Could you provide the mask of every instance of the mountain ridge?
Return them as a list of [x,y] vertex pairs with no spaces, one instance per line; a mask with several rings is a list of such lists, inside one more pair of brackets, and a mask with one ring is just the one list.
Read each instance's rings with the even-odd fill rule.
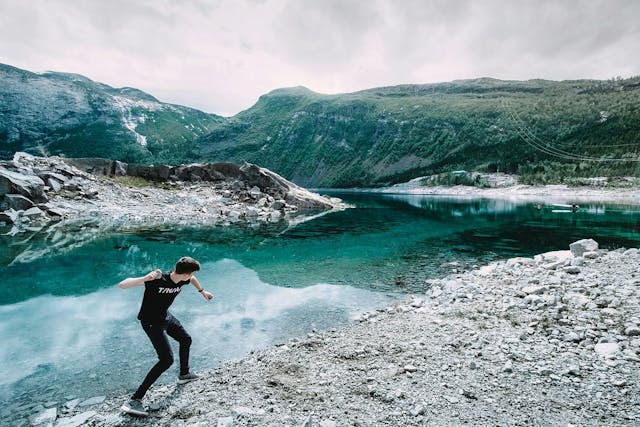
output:
[[305,187],[365,187],[390,185],[420,176],[462,169],[473,171],[518,173],[533,183],[563,182],[566,176],[640,176],[640,77],[606,80],[501,80],[489,77],[422,84],[409,84],[372,88],[344,94],[322,94],[302,86],[275,89],[261,96],[253,106],[227,118],[160,101],[145,92],[130,87],[114,88],[73,73],[50,72],[39,74],[0,64],[3,85],[0,89],[0,154],[9,158],[14,151],[82,157],[102,157],[143,164],[160,163],[171,164],[208,161],[252,162],[270,169]]

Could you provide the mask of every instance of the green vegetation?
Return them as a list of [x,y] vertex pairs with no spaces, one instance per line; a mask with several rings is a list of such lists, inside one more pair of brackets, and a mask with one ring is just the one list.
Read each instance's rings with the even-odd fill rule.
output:
[[120,185],[132,188],[155,188],[172,189],[176,188],[164,182],[157,181],[147,180],[141,177],[131,176],[114,176],[110,177],[104,177]]
[[563,81],[501,81],[487,78],[428,85],[408,85],[374,89],[344,95],[321,95],[303,88],[281,89],[262,96],[253,107],[216,126],[211,133],[198,141],[199,159],[255,162],[303,185],[338,187],[387,185],[417,177],[462,169],[471,171],[519,173],[525,182],[547,183],[588,176],[640,176],[640,76],[631,79]]
[[452,172],[448,172],[429,176],[420,180],[420,184],[423,186],[454,186],[458,185],[471,186],[482,188],[490,188],[491,186],[488,180],[479,173],[471,173],[464,171],[456,171]]

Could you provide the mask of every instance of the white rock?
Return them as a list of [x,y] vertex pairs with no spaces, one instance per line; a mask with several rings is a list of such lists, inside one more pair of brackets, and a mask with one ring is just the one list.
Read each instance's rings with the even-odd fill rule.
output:
[[233,426],[234,420],[234,418],[232,417],[220,417],[217,419],[217,423],[216,426],[219,427],[229,427]]
[[82,407],[87,406],[99,404],[103,402],[106,398],[106,396],[97,396],[85,400],[78,404],[78,406]]
[[535,263],[534,259],[530,258],[520,257],[516,257],[507,260],[507,266],[523,265],[530,266],[535,264]]
[[56,427],[79,427],[85,423],[91,418],[96,415],[96,411],[87,411],[76,415],[70,418],[64,418],[60,419],[56,425]]
[[38,426],[44,424],[49,424],[56,420],[57,414],[57,409],[54,407],[48,409],[37,415],[30,421],[33,426]]
[[480,268],[477,272],[478,275],[483,276],[488,276],[494,272],[496,272],[495,271],[497,267],[494,263],[490,265],[484,266]]
[[564,336],[563,340],[567,342],[580,342],[581,340],[578,334],[574,332],[569,332]]
[[582,256],[586,259],[596,259],[600,257],[600,253],[595,251],[591,252],[591,251],[589,252],[585,252]]
[[335,421],[331,420],[323,420],[319,422],[319,426],[322,427],[337,427],[337,423]]
[[541,254],[536,256],[540,262],[544,263],[545,262],[553,262],[569,260],[573,258],[573,256],[570,250],[563,250],[559,251],[552,251]]
[[623,256],[634,256],[638,255],[638,249],[636,248],[631,248],[627,250],[623,253]]
[[620,351],[620,346],[616,343],[599,343],[594,346],[594,351],[598,354],[606,359],[613,358],[618,351]]

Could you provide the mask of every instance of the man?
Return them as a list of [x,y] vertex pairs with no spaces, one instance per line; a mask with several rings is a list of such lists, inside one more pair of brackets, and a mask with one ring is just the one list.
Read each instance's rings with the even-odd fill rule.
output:
[[138,286],[145,286],[144,296],[138,316],[143,329],[149,338],[157,353],[159,360],[151,369],[140,386],[131,398],[121,409],[126,413],[141,416],[149,416],[141,402],[149,387],[173,364],[173,354],[167,336],[179,342],[180,375],[177,383],[182,384],[197,379],[197,375],[190,372],[189,367],[189,352],[192,339],[180,323],[168,310],[177,295],[185,285],[191,283],[196,289],[207,301],[213,299],[213,294],[205,291],[194,275],[196,271],[200,271],[200,264],[191,257],[182,257],[177,262],[174,269],[168,273],[164,273],[160,270],[155,270],[142,277],[134,278],[128,278],[119,283],[119,287],[125,289]]

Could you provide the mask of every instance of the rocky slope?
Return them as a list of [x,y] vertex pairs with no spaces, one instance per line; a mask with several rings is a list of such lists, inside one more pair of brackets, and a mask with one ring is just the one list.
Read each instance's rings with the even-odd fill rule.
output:
[[312,333],[204,373],[202,380],[182,386],[153,387],[147,401],[153,411],[149,419],[135,419],[118,413],[126,395],[97,401],[93,406],[50,408],[49,421],[61,425],[74,425],[73,418],[92,426],[330,426],[427,425],[440,426],[549,425],[628,426],[640,424],[640,318],[638,314],[640,278],[636,276],[640,255],[637,249],[605,251],[590,239],[574,243],[568,250],[503,261],[465,273],[427,282],[427,291],[402,303],[359,317],[355,324],[339,329]]
[[38,74],[6,65],[0,64],[0,151],[0,158],[10,159],[16,151],[28,151],[34,154],[64,154],[71,157],[98,156],[130,161],[173,160],[178,163],[191,153],[191,141],[206,133],[217,123],[224,121],[221,117],[185,107],[163,103],[148,94],[134,88],[115,88],[96,82],[77,74],[50,72]]

